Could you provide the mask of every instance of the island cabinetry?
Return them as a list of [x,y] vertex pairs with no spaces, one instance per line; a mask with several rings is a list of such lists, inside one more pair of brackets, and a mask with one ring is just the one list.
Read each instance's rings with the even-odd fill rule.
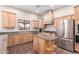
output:
[[39,52],[39,45],[38,38],[35,36],[34,35],[33,42],[33,49],[38,52]]
[[46,53],[46,49],[49,43],[48,41],[40,38],[38,38],[39,44],[39,53]]
[[38,37],[34,36],[33,41],[33,49],[39,53],[45,53],[45,49],[48,45],[48,41]]

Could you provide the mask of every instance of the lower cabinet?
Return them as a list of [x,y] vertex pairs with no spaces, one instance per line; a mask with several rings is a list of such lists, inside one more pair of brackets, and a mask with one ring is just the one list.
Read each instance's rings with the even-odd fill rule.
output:
[[11,46],[23,43],[32,41],[33,35],[32,33],[22,33],[18,34],[12,34],[8,36],[8,43],[7,41],[8,47]]
[[15,34],[13,35],[12,36],[12,45],[15,45],[20,43],[20,39],[19,34]]
[[39,41],[38,43],[38,38],[34,36],[33,41],[33,49],[38,52],[39,52],[39,43],[38,45]]
[[38,37],[39,43],[39,53],[45,53],[46,52],[45,48],[46,49],[49,44],[50,43],[46,40],[39,38]]
[[33,49],[39,53],[40,53],[44,54],[45,52],[45,50],[49,43],[48,42],[48,41],[38,37],[34,36],[33,41]]
[[12,42],[11,35],[9,35],[7,41],[8,39],[7,44],[7,46],[12,46]]

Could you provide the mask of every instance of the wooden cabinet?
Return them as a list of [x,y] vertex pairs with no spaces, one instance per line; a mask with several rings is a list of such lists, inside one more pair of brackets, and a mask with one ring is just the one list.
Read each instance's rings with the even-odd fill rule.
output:
[[28,41],[32,41],[33,39],[33,34],[32,33],[28,33],[26,34]]
[[10,45],[11,46],[19,44],[28,42],[32,41],[33,37],[33,34],[31,33],[22,33],[18,34],[12,34],[8,36],[8,44],[7,42],[9,48]]
[[79,6],[75,6],[75,19],[78,20],[79,20]]
[[8,27],[9,25],[8,14],[9,13],[3,12],[2,11],[2,15],[3,27]]
[[39,44],[39,53],[45,53],[46,52],[45,48],[46,49],[48,45],[48,41],[40,38],[38,38]]
[[44,27],[44,23],[42,18],[38,18],[38,20],[34,20],[30,23],[32,24],[32,28],[43,28]]
[[21,35],[20,33],[20,43],[22,43],[26,42],[27,37],[24,36],[26,35],[22,33]]
[[64,20],[75,20],[75,17],[73,13],[72,15],[70,15],[59,17],[54,19],[54,26],[57,27],[57,26],[59,22],[59,21]]
[[20,43],[20,39],[19,34],[12,34],[8,36],[8,43],[7,41],[8,47],[11,46],[15,45]]
[[39,26],[39,21],[38,20],[34,20],[30,23],[32,24],[32,28],[38,28]]
[[8,36],[7,46],[12,46],[12,42],[11,35]]
[[19,44],[20,43],[20,39],[19,34],[14,34],[13,36],[12,34],[13,45]]
[[20,35],[20,39],[21,43],[28,42],[32,41],[33,39],[33,34],[31,33],[23,33],[21,34]]
[[79,6],[75,6],[74,10],[75,8],[75,23],[78,24],[79,24]]
[[15,28],[16,26],[16,14],[15,13],[5,12],[7,11],[2,11],[2,18],[3,28]]
[[69,16],[65,16],[64,19],[68,20],[72,20],[72,16],[70,14]]
[[39,52],[39,45],[38,38],[35,36],[34,35],[33,42],[33,49],[38,52]]
[[38,37],[34,36],[33,41],[33,49],[39,53],[45,53],[46,51],[45,50],[48,45],[48,41]]
[[12,13],[9,13],[9,27],[14,27],[15,29],[16,25],[16,14]]

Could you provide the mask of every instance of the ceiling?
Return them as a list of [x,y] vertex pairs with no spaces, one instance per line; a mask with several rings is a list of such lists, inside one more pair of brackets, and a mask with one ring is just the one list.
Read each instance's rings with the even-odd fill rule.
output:
[[9,5],[9,7],[15,8],[28,12],[34,13],[40,15],[44,14],[46,11],[51,10],[55,10],[65,7],[70,5],[54,5],[52,8],[51,5],[38,5],[40,6],[39,9],[39,13],[36,12],[37,8],[37,5]]

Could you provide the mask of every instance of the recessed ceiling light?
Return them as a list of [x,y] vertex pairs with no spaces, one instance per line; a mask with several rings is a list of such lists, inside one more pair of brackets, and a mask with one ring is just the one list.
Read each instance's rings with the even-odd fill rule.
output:
[[36,13],[40,13],[39,12],[40,5],[37,5],[36,8]]

